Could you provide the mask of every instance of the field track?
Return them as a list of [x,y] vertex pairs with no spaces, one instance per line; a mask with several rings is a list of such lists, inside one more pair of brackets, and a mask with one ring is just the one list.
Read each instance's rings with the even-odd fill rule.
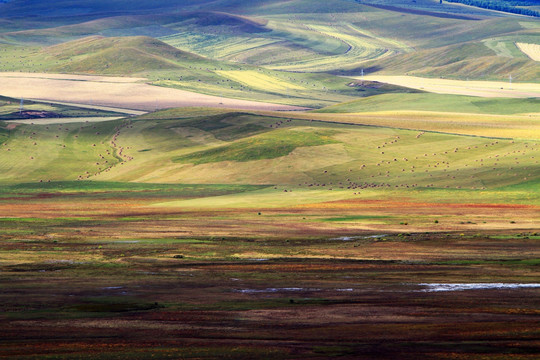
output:
[[489,97],[523,98],[540,97],[540,84],[530,83],[515,83],[491,81],[469,81],[429,78],[423,78],[411,76],[397,76],[372,75],[368,76],[364,76],[364,80],[377,81],[441,94],[448,94]]
[[159,109],[178,107],[214,107],[251,110],[266,110],[279,111],[304,109],[299,107],[225,98],[175,89],[158,87],[139,82],[141,78],[126,78],[95,76],[47,74],[21,73],[0,73],[0,95],[17,98],[28,98],[40,100],[96,105],[148,111]]

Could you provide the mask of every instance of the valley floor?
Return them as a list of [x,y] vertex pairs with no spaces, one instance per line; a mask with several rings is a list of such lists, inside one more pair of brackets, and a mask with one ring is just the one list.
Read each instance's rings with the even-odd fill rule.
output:
[[[533,206],[432,204],[357,201],[333,202],[311,206],[264,209],[193,209],[152,206],[170,199],[226,189],[192,187],[186,191],[174,186],[158,190],[117,188],[111,183],[104,190],[38,192],[20,187],[0,198],[0,299],[4,310],[0,317],[0,357],[12,359],[149,359],[153,358],[258,359],[323,359],[337,356],[343,359],[534,359],[540,351],[538,321],[540,294],[538,263],[540,257],[539,236],[533,226],[539,210]],[[517,221],[504,221],[509,215]]]

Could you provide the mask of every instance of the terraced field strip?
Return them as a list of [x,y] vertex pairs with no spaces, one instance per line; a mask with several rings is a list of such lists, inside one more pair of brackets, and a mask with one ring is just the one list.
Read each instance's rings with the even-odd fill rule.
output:
[[233,59],[236,55],[252,50],[262,48],[280,41],[279,40],[262,38],[257,37],[249,38],[243,36],[211,35],[206,35],[189,32],[183,32],[176,34],[160,38],[163,41],[170,45],[180,49],[185,49],[204,56],[212,58],[229,58]]
[[520,50],[533,60],[538,61],[540,61],[540,45],[536,44],[522,43],[516,43],[516,44]]
[[276,92],[289,90],[305,90],[305,87],[278,79],[279,78],[274,77],[252,70],[224,71],[218,71],[215,73],[254,88],[266,91]]
[[305,59],[294,63],[273,67],[279,69],[306,71],[310,70],[315,71],[329,71],[345,64],[349,65],[358,64],[364,61],[382,58],[398,52],[398,49],[408,49],[407,46],[391,39],[385,39],[381,40],[376,38],[370,33],[349,24],[337,25],[310,24],[305,27],[317,34],[342,42],[347,50],[341,54],[333,55],[322,55],[320,57]]
[[[440,94],[449,94],[464,95],[486,97],[506,97],[521,98],[540,97],[540,84],[536,83],[514,83],[495,81],[470,81],[428,78],[409,76],[375,75],[364,76],[363,80],[376,81],[407,87]],[[353,77],[356,79],[362,79],[359,77]]]
[[207,95],[176,89],[159,87],[137,82],[140,79],[126,78],[114,78],[70,75],[44,74],[32,74],[22,73],[17,76],[12,73],[0,73],[0,95],[16,98],[26,98],[82,104],[95,104],[102,106],[133,109],[146,111],[167,108],[193,106],[202,107],[216,107],[236,109],[263,110],[301,110],[304,108],[244,100],[239,100]]

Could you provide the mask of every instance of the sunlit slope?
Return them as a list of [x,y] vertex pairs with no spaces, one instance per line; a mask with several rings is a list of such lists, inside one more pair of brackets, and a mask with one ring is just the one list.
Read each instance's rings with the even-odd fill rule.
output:
[[5,46],[0,57],[2,61],[0,71],[23,71],[112,74],[125,75],[147,71],[167,69],[178,69],[189,65],[194,62],[203,62],[202,57],[179,50],[151,37],[140,36],[128,37],[113,37],[92,36],[48,47],[35,47]]
[[68,59],[68,62],[50,69],[53,72],[83,73],[87,72],[103,74],[130,74],[147,71],[175,68],[180,68],[183,63],[191,63],[202,59],[196,55],[184,52],[169,46],[160,41],[147,37],[125,37],[109,38],[91,37],[80,40],[47,48],[44,52],[60,61]]
[[540,147],[537,141],[523,141],[464,136],[396,129],[325,123],[240,113],[225,113],[208,116],[196,116],[197,112],[182,118],[174,117],[174,111],[145,115],[141,120],[57,126],[21,125],[8,130],[3,122],[0,169],[1,181],[8,182],[88,179],[161,183],[248,184],[275,185],[278,191],[315,191],[325,199],[334,198],[333,191],[349,191],[344,195],[351,196],[363,189],[406,191],[410,189],[448,189],[478,191],[506,186],[519,186],[525,189],[537,187],[540,176],[538,166]]
[[108,143],[114,134],[118,122],[102,122],[104,123],[92,124],[81,123],[75,124],[34,126],[30,125],[20,125],[16,127],[12,124],[2,123],[2,128],[0,165],[2,181],[8,180],[13,182],[24,181],[42,181],[86,178],[100,170],[121,162],[116,151]]
[[497,114],[502,115],[535,113],[540,115],[540,98],[528,98],[524,99],[506,98],[486,98],[466,96],[426,93],[421,93],[417,94],[387,94],[369,97],[347,103],[332,106],[316,111],[322,113],[353,113],[387,111],[418,111],[479,114]]

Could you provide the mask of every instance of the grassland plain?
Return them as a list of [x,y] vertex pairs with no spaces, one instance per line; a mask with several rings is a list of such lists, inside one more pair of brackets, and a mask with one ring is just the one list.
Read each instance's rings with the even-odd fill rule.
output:
[[[66,359],[83,357],[92,359],[149,358],[325,358],[334,357],[364,359],[464,358],[469,359],[504,358],[532,359],[537,355],[538,277],[538,234],[525,229],[533,226],[539,208],[520,205],[440,204],[355,199],[292,207],[245,209],[165,207],[154,207],[155,202],[258,191],[254,186],[220,185],[133,184],[90,181],[16,184],[0,188],[0,264],[2,277],[1,356],[16,359],[52,357]],[[435,284],[474,285],[470,290],[437,292]]]
[[[0,99],[0,357],[12,359],[150,359],[154,358],[271,359],[535,359],[540,352],[538,325],[539,306],[540,133],[537,95],[538,65],[530,56],[538,37],[537,20],[429,0],[372,0],[370,5],[346,0],[183,1],[181,10],[175,1],[86,1],[83,8],[65,0],[15,0],[0,6],[0,69],[27,72],[15,75],[22,87],[4,81],[0,89],[11,88],[15,99]],[[476,84],[479,97],[434,94],[370,80],[343,78],[335,74],[358,75],[363,68],[366,73],[409,72],[426,76],[507,80],[510,74],[521,90],[497,99],[485,96],[507,94],[505,83]],[[54,95],[62,86],[90,92],[55,99],[89,104],[85,108],[63,103],[26,102],[24,116],[18,111],[20,92],[30,84],[38,84]],[[172,108],[146,114],[102,105],[152,110],[177,104],[178,95],[193,105],[206,106],[199,94],[214,95],[208,107]],[[462,82],[440,84],[445,90],[470,91]],[[317,111],[269,111],[291,106],[310,107]],[[127,101],[119,93],[144,92],[144,97]],[[239,100],[260,101],[251,108]],[[19,118],[44,115],[44,119]]]

